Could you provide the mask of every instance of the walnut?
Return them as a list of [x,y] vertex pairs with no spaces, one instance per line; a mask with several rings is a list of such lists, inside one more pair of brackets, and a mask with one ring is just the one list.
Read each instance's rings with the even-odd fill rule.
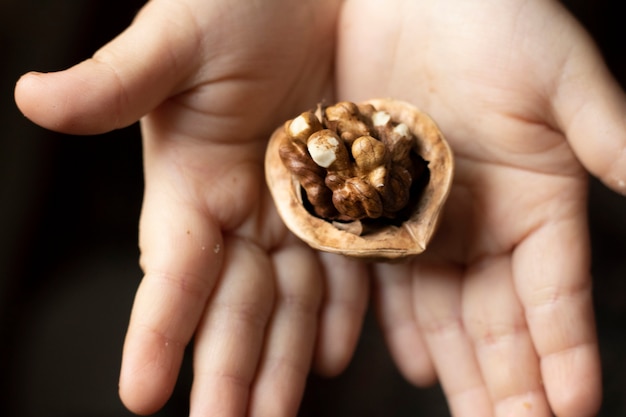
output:
[[291,231],[315,249],[369,259],[388,260],[405,258],[423,252],[434,233],[451,185],[454,167],[452,153],[442,134],[432,119],[409,103],[390,99],[375,99],[362,103],[341,102],[327,108],[321,105],[314,111],[308,111],[287,122],[273,133],[268,144],[265,161],[267,182],[281,217]]

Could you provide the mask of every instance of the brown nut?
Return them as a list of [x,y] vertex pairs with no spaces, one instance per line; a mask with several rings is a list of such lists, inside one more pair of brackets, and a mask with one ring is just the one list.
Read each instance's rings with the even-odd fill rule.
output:
[[[270,138],[265,157],[266,180],[280,216],[292,232],[315,249],[355,257],[378,260],[396,260],[419,254],[425,250],[435,231],[452,183],[454,164],[451,150],[434,121],[427,115],[409,103],[391,99],[374,99],[358,104],[344,102],[316,111],[317,122],[310,117],[313,112],[307,112],[307,124],[313,126],[306,154],[302,145],[296,153],[287,144],[295,139],[288,132],[291,121],[276,130]],[[354,126],[357,120],[358,129],[351,129],[356,134],[345,136],[345,126]],[[324,199],[311,193],[307,189],[324,190]],[[310,166],[308,170],[295,170],[303,165]],[[304,145],[302,137],[296,139]]]

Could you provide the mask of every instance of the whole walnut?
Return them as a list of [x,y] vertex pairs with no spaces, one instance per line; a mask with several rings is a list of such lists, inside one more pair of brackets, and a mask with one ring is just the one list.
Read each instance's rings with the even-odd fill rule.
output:
[[435,231],[451,186],[454,169],[453,155],[439,128],[430,117],[407,102],[390,99],[373,99],[362,103],[341,102],[330,106],[319,105],[317,109],[305,112],[276,129],[269,141],[265,161],[266,179],[278,211],[286,226],[296,235],[315,249],[367,259],[384,260],[396,260],[419,254],[425,250]]

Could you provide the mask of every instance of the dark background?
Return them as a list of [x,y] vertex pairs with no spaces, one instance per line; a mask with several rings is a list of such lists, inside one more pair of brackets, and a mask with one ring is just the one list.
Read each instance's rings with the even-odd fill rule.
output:
[[[101,136],[71,137],[43,130],[24,119],[13,103],[13,87],[20,74],[33,69],[47,71],[60,70],[85,58],[127,26],[144,1],[113,2],[104,0],[0,0],[0,240],[0,416],[17,417],[128,416],[117,396],[117,381],[122,343],[134,292],[141,277],[136,240],[142,190],[141,144],[137,125]],[[419,391],[402,381],[392,365],[373,321],[369,315],[355,360],[343,376],[329,380],[311,377],[302,408],[301,417],[449,416],[439,387]],[[590,194],[590,221],[592,234],[596,308],[604,371],[605,396],[601,417],[626,416],[626,263],[626,201],[592,180]],[[625,21],[617,0],[571,0],[566,3],[595,37],[612,71],[624,86],[626,79]],[[159,416],[183,416],[187,411],[187,397],[191,379],[189,363],[187,359],[175,395]]]

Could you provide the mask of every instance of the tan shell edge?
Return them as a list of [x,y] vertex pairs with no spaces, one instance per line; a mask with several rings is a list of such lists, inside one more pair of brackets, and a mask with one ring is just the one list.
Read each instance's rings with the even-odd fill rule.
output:
[[454,165],[452,151],[434,121],[428,116],[409,103],[391,99],[373,99],[365,102],[372,104],[376,109],[388,112],[395,121],[405,123],[417,138],[419,153],[425,160],[429,161],[430,179],[415,210],[409,219],[403,223],[401,227],[389,226],[375,233],[359,236],[338,229],[329,222],[311,215],[302,204],[300,186],[281,161],[278,150],[282,141],[288,139],[283,127],[279,127],[272,135],[267,148],[265,160],[266,179],[278,211],[286,226],[297,236],[312,247],[323,251],[361,258],[377,260],[391,260],[404,258],[422,253],[426,248],[436,230],[442,209],[449,193],[453,177]]

